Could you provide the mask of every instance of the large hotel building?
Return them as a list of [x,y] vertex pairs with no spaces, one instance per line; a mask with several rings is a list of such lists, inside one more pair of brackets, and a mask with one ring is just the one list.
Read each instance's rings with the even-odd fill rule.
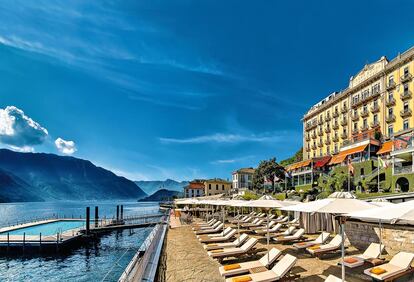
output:
[[[357,167],[356,177],[364,177],[374,173],[378,165],[376,161],[377,157],[381,156],[389,162],[391,177],[385,178],[385,174],[381,176],[380,181],[384,182],[385,188],[406,190],[414,185],[411,180],[411,176],[405,175],[414,173],[413,159],[412,132],[414,125],[414,99],[412,94],[414,90],[414,47],[391,60],[383,56],[377,61],[364,66],[361,71],[349,79],[349,86],[343,91],[335,92],[313,106],[309,110],[303,117],[303,162],[293,164],[288,168],[293,172],[294,186],[308,185],[313,182],[318,173],[340,166],[344,166],[349,159],[354,163],[365,163]],[[400,181],[398,175],[405,176]]]

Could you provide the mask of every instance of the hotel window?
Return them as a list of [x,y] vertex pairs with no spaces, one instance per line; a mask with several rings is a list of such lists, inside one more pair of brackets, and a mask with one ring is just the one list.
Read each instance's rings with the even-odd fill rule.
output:
[[367,105],[364,105],[363,108],[363,112],[366,112],[368,110]]
[[359,99],[358,93],[357,95],[353,96],[352,100],[353,104],[354,104],[358,103]]
[[378,106],[378,100],[377,99],[373,101],[373,106],[376,107]]
[[388,83],[388,85],[392,85],[394,82],[394,78],[392,74],[389,78]]
[[363,128],[367,128],[368,125],[367,120],[365,117],[363,120]]
[[330,148],[328,146],[327,151],[328,156],[330,153]]
[[362,94],[362,99],[365,99],[369,97],[369,89],[367,89],[363,91]]
[[354,131],[357,131],[358,127],[358,123],[356,121],[354,124]]
[[321,148],[320,150],[320,154],[319,152],[320,157],[323,155],[322,150]]
[[393,115],[393,108],[389,108],[388,111],[388,115],[391,116]]
[[404,119],[403,126],[403,130],[407,130],[409,127],[409,121],[407,118],[405,121]]
[[378,123],[378,116],[376,113],[373,117],[373,121],[375,125],[376,124]]
[[408,83],[405,83],[403,87],[404,89],[404,93],[407,93],[409,89]]
[[335,153],[338,152],[338,146],[336,143],[334,146],[334,151]]
[[380,84],[379,83],[375,84],[372,88],[372,94],[375,94],[380,92]]
[[408,66],[404,68],[404,76],[410,73],[409,72]]
[[405,103],[404,101],[403,111],[406,112],[409,110],[409,106],[407,100]]
[[388,135],[389,137],[393,135],[393,127],[391,124],[388,128]]
[[390,91],[388,94],[388,101],[392,101],[393,99],[393,91]]
[[354,115],[357,115],[358,113],[357,109],[354,109],[353,113],[354,111]]

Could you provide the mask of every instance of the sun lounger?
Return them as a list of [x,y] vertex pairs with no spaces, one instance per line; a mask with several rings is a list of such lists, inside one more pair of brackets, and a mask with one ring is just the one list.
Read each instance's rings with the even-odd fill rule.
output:
[[283,218],[279,220],[274,220],[278,223],[285,223],[289,221],[289,217],[287,216],[283,217]]
[[203,243],[216,242],[221,242],[229,240],[236,234],[237,230],[233,229],[231,231],[224,236],[210,237],[201,237],[200,236],[199,241]]
[[229,248],[239,247],[246,242],[249,237],[247,234],[241,234],[240,237],[231,242],[219,243],[214,243],[206,244],[202,247],[207,251],[212,250]]
[[283,215],[281,215],[275,219],[273,219],[277,222],[278,222],[284,218],[286,216]]
[[303,236],[305,232],[306,231],[302,228],[300,229],[298,229],[293,235],[289,235],[281,237],[277,237],[271,238],[275,241],[279,243],[283,242],[284,243],[296,241],[301,239]]
[[414,254],[406,252],[400,252],[394,256],[388,263],[378,266],[364,270],[365,274],[376,280],[383,281],[393,281],[398,278],[403,276],[413,271],[411,265],[414,259]]
[[292,246],[297,249],[304,249],[312,246],[317,245],[325,244],[326,242],[329,238],[330,234],[327,232],[322,232],[315,240],[296,243]]
[[[254,282],[280,281],[278,280],[286,279],[294,265],[296,264],[297,258],[287,253],[280,261],[276,263],[274,267],[270,270],[265,271],[251,274],[244,275],[226,279],[226,282],[251,281]],[[292,280],[299,277],[296,274],[295,277],[290,277]]]
[[[333,275],[329,275],[324,281],[325,282],[342,282],[342,279],[337,277]],[[346,282],[346,280],[344,281]]]
[[223,227],[223,223],[220,223],[217,227],[210,229],[205,229],[197,231],[196,232],[197,235],[204,234],[210,234],[219,232]]
[[218,221],[216,222],[210,226],[194,227],[193,230],[195,231],[209,229],[217,227],[220,223],[221,225],[221,221]]
[[279,232],[280,228],[282,228],[282,224],[279,223],[277,224],[273,227],[268,230],[267,228],[256,230],[253,231],[257,234],[264,235],[262,234],[267,234],[269,232],[270,234]]
[[257,227],[261,225],[264,221],[265,220],[261,219],[257,221],[252,223],[243,224],[242,227],[245,228]]
[[248,229],[255,230],[267,229],[268,226],[269,228],[269,229],[273,227],[276,223],[276,222],[272,220],[272,221],[269,222],[269,224],[265,223],[264,225],[262,222],[262,225],[257,227],[252,227]]
[[251,238],[240,247],[222,249],[209,251],[207,252],[210,257],[222,259],[226,257],[236,257],[249,253],[257,243],[259,241],[255,238]]
[[231,223],[236,224],[242,222],[251,216],[247,215],[243,215],[245,216],[241,216],[240,218],[232,220]]
[[341,246],[342,240],[342,236],[340,235],[336,235],[328,244],[316,245],[306,248],[307,251],[311,254],[318,257],[330,252],[339,250]]
[[259,259],[259,260],[227,265],[219,267],[219,271],[222,277],[223,276],[224,277],[249,273],[251,269],[253,269],[261,267],[268,267],[276,261],[278,257],[280,257],[282,253],[281,251],[275,248],[272,248],[272,249]]
[[232,230],[234,229],[231,227],[227,227],[223,232],[210,234],[203,235],[199,235],[195,236],[199,239],[201,237],[210,237],[208,238],[217,237],[221,237],[226,235]]
[[286,224],[290,226],[294,226],[292,225],[296,226],[299,225],[299,218],[295,218],[292,220],[287,222]]
[[191,229],[195,230],[203,227],[210,227],[214,225],[217,221],[217,219],[212,219],[210,220],[206,223],[207,222],[195,224],[191,225],[194,227]]
[[287,236],[291,235],[295,232],[296,228],[297,227],[292,226],[290,227],[289,228],[282,232],[279,232],[268,234],[272,237]]
[[347,267],[352,268],[358,267],[363,265],[366,260],[379,258],[378,257],[380,256],[384,249],[384,245],[382,245],[375,243],[371,243],[368,248],[364,251],[364,253],[357,255],[345,257],[344,260],[343,264]]

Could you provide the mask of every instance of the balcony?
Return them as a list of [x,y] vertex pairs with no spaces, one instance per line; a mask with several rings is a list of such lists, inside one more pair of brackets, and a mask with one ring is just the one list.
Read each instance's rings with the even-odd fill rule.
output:
[[407,109],[400,111],[400,116],[403,118],[409,117],[413,114],[412,113],[411,109]]
[[342,133],[341,136],[341,138],[345,140],[346,139],[348,138],[348,134],[346,133]]
[[391,123],[395,122],[396,118],[394,114],[391,114],[386,117],[386,121],[387,123]]
[[409,90],[405,90],[402,94],[401,92],[400,98],[401,96],[401,100],[403,100],[403,101],[411,98],[412,94],[411,96],[411,91]]
[[318,147],[322,148],[323,146],[323,142],[318,142]]
[[395,106],[396,102],[394,98],[389,98],[391,99],[387,99],[387,101],[385,103],[387,107]]
[[324,133],[330,133],[331,131],[330,127],[326,127],[324,131],[326,132]]
[[373,128],[379,127],[379,122],[377,121],[372,122],[370,123],[370,127]]
[[360,131],[363,132],[368,130],[369,129],[368,125],[363,125],[362,127],[361,125]]
[[306,135],[305,139],[306,141],[310,141],[310,135]]
[[331,140],[330,139],[326,139],[325,142],[326,145],[330,145],[331,144]]
[[368,109],[363,109],[361,112],[360,116],[363,117],[368,117],[369,113]]
[[378,104],[374,104],[370,109],[372,113],[376,113],[379,112],[380,108]]
[[351,131],[352,135],[355,135],[359,133],[359,130],[357,129],[352,129],[352,133]]
[[357,113],[353,113],[351,117],[352,121],[357,121],[359,118],[359,114]]
[[312,139],[316,139],[317,137],[316,133],[314,131],[311,136]]
[[339,137],[336,135],[334,135],[332,139],[333,142],[338,142],[339,141]]
[[330,115],[327,115],[325,118],[325,122],[329,122],[331,119]]
[[342,126],[346,126],[348,124],[348,120],[346,119],[342,119],[340,123]]
[[396,83],[393,81],[389,81],[386,87],[387,91],[389,91],[395,88],[396,87]]
[[323,123],[323,119],[319,119],[321,120],[318,120],[317,124],[320,125],[324,124]]
[[336,123],[333,123],[332,128],[335,130],[339,129],[339,125],[338,122],[334,122]]
[[412,75],[409,73],[405,73],[407,74],[403,74],[400,79],[401,83],[404,83],[410,81],[412,79]]
[[339,117],[339,111],[335,110],[332,115],[334,119],[335,118]]
[[310,152],[311,150],[310,146],[309,148],[308,146],[306,149],[306,152]]
[[323,131],[321,130],[318,131],[318,136],[323,136]]
[[314,150],[318,149],[317,148],[316,144],[313,144],[311,148]]
[[343,106],[341,109],[341,113],[344,114],[348,112],[348,110],[347,106]]

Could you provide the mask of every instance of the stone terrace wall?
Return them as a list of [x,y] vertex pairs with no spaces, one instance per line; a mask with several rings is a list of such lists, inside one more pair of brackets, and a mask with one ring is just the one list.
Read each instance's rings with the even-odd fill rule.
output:
[[[401,251],[414,252],[414,228],[410,227],[394,225],[386,225],[382,224],[382,242],[385,247],[385,251],[392,256]],[[345,232],[350,243],[363,252],[372,242],[379,243],[380,233],[379,224],[360,222],[347,222],[345,228]]]

